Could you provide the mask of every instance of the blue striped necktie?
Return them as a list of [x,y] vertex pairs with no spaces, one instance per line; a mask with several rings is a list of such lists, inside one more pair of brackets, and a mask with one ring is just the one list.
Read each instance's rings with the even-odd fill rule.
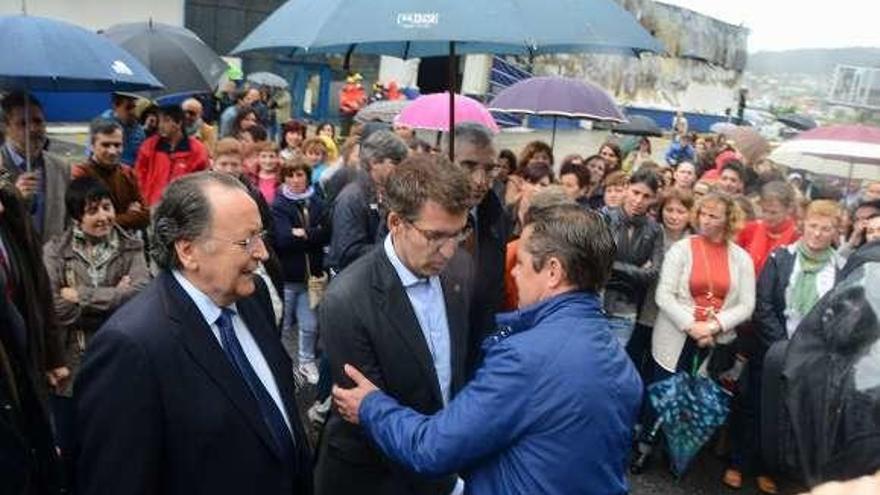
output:
[[283,458],[287,460],[292,468],[296,468],[296,460],[293,436],[284,419],[283,415],[252,367],[244,352],[238,339],[235,334],[232,322],[233,310],[222,307],[221,314],[216,320],[216,324],[220,332],[223,350],[233,366],[244,380],[259,406],[261,414],[275,441]]

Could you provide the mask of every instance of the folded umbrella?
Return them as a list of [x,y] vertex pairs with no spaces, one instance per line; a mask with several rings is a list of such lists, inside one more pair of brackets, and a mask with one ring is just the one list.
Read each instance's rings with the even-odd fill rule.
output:
[[667,379],[651,384],[647,389],[649,399],[656,412],[667,442],[673,470],[677,476],[682,476],[692,460],[718,427],[724,423],[730,410],[730,394],[710,379],[684,372],[680,372]]

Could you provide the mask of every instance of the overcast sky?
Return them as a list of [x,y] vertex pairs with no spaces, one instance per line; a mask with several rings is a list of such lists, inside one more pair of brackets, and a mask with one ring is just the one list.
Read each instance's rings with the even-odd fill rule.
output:
[[880,2],[875,0],[660,0],[664,3],[682,6],[733,24],[743,24],[751,30],[748,40],[750,52],[765,50],[783,50],[799,48],[822,48],[863,46],[880,47]]

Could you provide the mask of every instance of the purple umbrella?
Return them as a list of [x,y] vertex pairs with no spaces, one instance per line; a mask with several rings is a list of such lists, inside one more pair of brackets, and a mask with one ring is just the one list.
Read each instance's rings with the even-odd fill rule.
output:
[[519,82],[504,89],[490,102],[489,107],[491,111],[554,117],[552,141],[555,145],[556,121],[558,117],[622,123],[626,121],[613,97],[600,87],[592,83],[569,78],[555,77],[533,77]]

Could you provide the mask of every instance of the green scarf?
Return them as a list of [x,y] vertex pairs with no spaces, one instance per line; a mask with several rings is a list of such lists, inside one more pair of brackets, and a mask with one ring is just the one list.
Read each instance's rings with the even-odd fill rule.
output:
[[790,294],[790,306],[798,315],[803,316],[807,314],[818,300],[817,281],[818,273],[822,271],[830,260],[834,250],[830,247],[820,253],[814,254],[809,252],[802,241],[797,244],[797,260],[800,270],[796,275]]

